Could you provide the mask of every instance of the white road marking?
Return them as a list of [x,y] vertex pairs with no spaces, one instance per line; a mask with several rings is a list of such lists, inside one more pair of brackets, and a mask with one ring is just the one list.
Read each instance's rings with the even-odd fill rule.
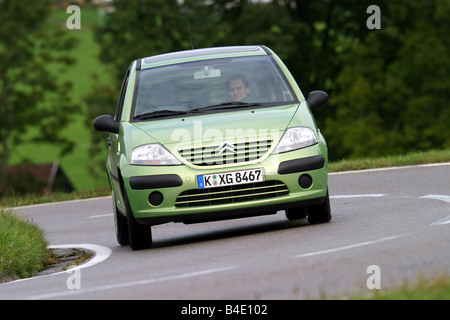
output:
[[[450,203],[450,196],[446,195],[427,195],[425,196],[419,197],[419,199],[429,199],[443,201],[449,203]],[[450,216],[447,216],[447,217],[440,220],[434,222],[429,225],[431,226],[449,224],[450,224]]]
[[[112,251],[110,248],[103,246],[91,244],[66,244],[64,245],[52,245],[48,247],[51,249],[66,249],[70,248],[83,249],[94,252],[94,256],[85,263],[84,263],[68,270],[73,270],[85,268],[90,267],[104,261],[111,255]],[[65,271],[59,273],[65,273]]]
[[421,199],[431,199],[443,201],[449,203],[450,203],[450,196],[444,195],[425,195],[427,196],[418,197]]
[[145,285],[162,282],[168,281],[179,280],[221,272],[230,270],[235,268],[233,267],[224,267],[222,268],[216,268],[175,275],[136,281],[125,282],[113,284],[84,289],[74,290],[69,290],[65,291],[46,294],[31,296],[25,299],[37,300],[57,298],[79,294],[90,293],[123,288],[135,286]]
[[450,224],[450,216],[447,216],[446,218],[439,220],[429,225],[431,226],[435,225],[439,225]]
[[111,213],[107,214],[95,215],[87,217],[87,219],[93,219],[100,218],[111,217],[114,215]]
[[90,267],[104,261],[111,255],[112,251],[110,248],[102,246],[90,244],[66,244],[64,245],[52,245],[47,247],[50,249],[68,249],[66,248],[75,249],[83,249],[94,252],[94,256],[85,263],[79,265],[64,271],[57,272],[49,274],[26,278],[16,280],[4,283],[3,285],[19,282],[27,281],[38,278],[47,277],[59,274],[67,273],[69,271]]
[[385,194],[359,194],[361,195],[355,194],[357,195],[340,195],[330,196],[330,198],[335,199],[340,199],[353,198],[370,197],[379,197],[388,196]]
[[351,249],[364,246],[378,243],[386,241],[395,239],[406,236],[406,233],[401,235],[394,236],[382,238],[376,240],[363,242],[346,246],[345,246],[329,249],[313,252],[297,255],[293,257],[295,258],[300,258],[313,256],[323,254],[332,253],[344,250]]

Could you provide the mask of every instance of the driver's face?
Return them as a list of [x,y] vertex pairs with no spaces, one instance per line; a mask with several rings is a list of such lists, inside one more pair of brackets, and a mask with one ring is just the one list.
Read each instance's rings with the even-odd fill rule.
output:
[[246,97],[250,92],[250,88],[245,86],[242,80],[240,79],[229,80],[228,89],[231,97],[233,101],[240,101]]

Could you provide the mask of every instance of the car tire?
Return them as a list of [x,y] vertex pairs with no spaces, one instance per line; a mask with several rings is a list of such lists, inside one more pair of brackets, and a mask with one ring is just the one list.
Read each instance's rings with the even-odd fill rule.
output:
[[129,201],[125,188],[123,188],[125,204],[127,213],[127,217],[128,233],[129,244],[132,250],[136,250],[147,249],[152,246],[152,238],[151,227],[150,225],[142,224],[138,223],[133,214]]
[[328,222],[331,220],[331,211],[330,207],[329,194],[327,189],[327,193],[324,202],[321,204],[310,206],[307,211],[308,213],[308,222],[311,224],[316,224]]
[[112,198],[114,215],[114,219],[116,236],[117,241],[120,245],[125,246],[129,244],[129,239],[128,228],[127,217],[126,217],[119,212],[116,205],[116,199],[113,191]]
[[292,220],[303,219],[307,217],[307,207],[296,207],[294,208],[290,208],[285,210],[285,215],[288,220]]

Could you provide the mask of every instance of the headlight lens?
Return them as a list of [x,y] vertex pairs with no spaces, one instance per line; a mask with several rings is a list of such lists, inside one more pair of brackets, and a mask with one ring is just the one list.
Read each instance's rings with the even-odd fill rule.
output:
[[286,152],[310,146],[317,143],[317,138],[311,128],[305,127],[293,127],[295,128],[290,128],[286,130],[283,136],[277,146],[272,153],[274,154]]
[[182,164],[179,160],[174,157],[168,150],[161,145],[156,143],[157,144],[150,144],[137,147],[132,151],[131,164],[136,165],[178,165]]

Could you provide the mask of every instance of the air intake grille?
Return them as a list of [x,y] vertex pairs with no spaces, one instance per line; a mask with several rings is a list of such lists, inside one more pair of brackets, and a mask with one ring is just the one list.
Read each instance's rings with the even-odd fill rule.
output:
[[206,189],[195,189],[186,191],[180,194],[177,199],[175,205],[177,207],[185,207],[208,206],[222,204],[235,203],[260,199],[272,198],[282,196],[288,194],[288,189],[286,185],[279,181],[265,181],[261,182],[241,185],[221,187]]
[[220,145],[195,148],[191,148],[178,150],[179,154],[190,163],[200,166],[207,166],[238,163],[243,163],[259,159],[267,153],[271,146],[273,140],[262,140],[260,141],[256,141],[241,143],[236,143],[235,145],[228,143],[224,143]]

